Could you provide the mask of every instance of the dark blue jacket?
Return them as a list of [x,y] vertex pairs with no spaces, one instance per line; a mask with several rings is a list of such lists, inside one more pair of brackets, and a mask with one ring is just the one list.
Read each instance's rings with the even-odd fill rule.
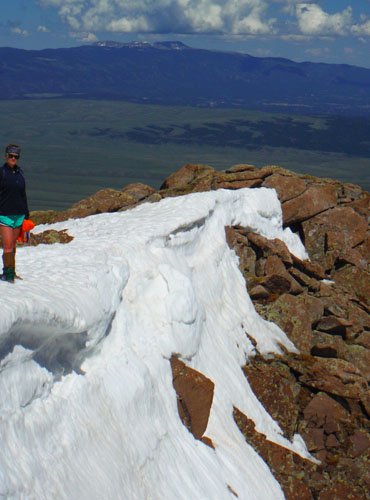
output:
[[0,169],[0,215],[24,215],[29,219],[29,213],[25,187],[26,189],[25,181],[22,170],[18,166],[11,168],[5,163]]

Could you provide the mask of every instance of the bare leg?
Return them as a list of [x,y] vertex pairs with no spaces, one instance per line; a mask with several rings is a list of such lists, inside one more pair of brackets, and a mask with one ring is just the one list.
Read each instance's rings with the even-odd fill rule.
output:
[[21,232],[21,227],[11,230],[13,231],[13,253],[15,253],[17,244],[17,239],[19,236]]
[[2,239],[3,245],[3,271],[2,280],[5,276],[5,281],[14,281],[15,273],[15,258],[16,242],[22,228],[13,229],[9,227],[5,226],[0,226],[0,234]]
[[14,244],[14,236],[13,232],[18,230],[15,230],[7,226],[4,226],[0,225],[0,234],[2,239],[3,247],[3,254],[13,252]]

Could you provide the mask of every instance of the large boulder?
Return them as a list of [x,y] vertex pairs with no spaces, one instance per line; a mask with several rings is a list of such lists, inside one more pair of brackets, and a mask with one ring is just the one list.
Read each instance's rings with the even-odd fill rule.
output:
[[[300,391],[300,387],[295,378],[285,364],[277,362],[266,363],[262,360],[254,359],[253,362],[247,364],[242,368],[253,391],[268,412],[280,425],[288,439],[292,439],[296,430],[299,408],[297,404],[297,398]],[[273,391],[270,389],[274,387]]]
[[281,203],[285,202],[294,198],[302,194],[307,188],[307,184],[303,178],[293,175],[284,175],[276,173],[265,179],[262,185],[265,187],[272,188],[276,190],[279,199]]
[[357,253],[353,248],[364,242],[367,237],[368,224],[366,218],[362,216],[349,207],[335,207],[311,218],[302,223],[305,245],[310,257],[316,261],[323,262],[325,267],[329,269],[333,266],[338,259],[350,259],[352,254],[352,259],[357,259],[354,263],[358,262],[360,266],[362,255]]
[[336,283],[349,292],[361,302],[370,307],[370,281],[369,272],[366,271],[353,266],[346,266],[333,273],[333,277]]
[[326,210],[335,206],[337,202],[337,195],[335,185],[329,184],[319,184],[317,185],[311,185],[300,195],[284,203],[282,207],[284,224],[287,225],[293,224],[304,221]]
[[177,194],[183,194],[192,192],[196,184],[201,183],[205,190],[210,190],[214,173],[215,171],[212,167],[205,165],[186,164],[167,178],[160,187],[160,191],[169,190],[175,195],[177,191]]
[[352,364],[342,359],[324,358],[316,357],[312,356],[309,360],[302,358],[292,358],[287,360],[287,363],[292,369],[300,374],[299,378],[300,382],[315,390],[326,392],[333,395],[360,401],[367,392],[367,383],[360,371]]
[[137,202],[141,201],[156,193],[156,190],[152,187],[148,185],[141,183],[132,183],[122,187],[121,192],[129,195]]
[[288,294],[282,294],[278,299],[266,308],[264,314],[266,319],[275,323],[283,330],[294,344],[301,352],[309,354],[311,350],[312,342],[312,327],[318,320],[323,313],[323,307],[320,301],[308,295],[304,294],[297,296],[298,297]]
[[252,188],[261,186],[264,178],[272,174],[273,172],[273,167],[266,166],[260,169],[247,166],[245,169],[241,168],[230,169],[225,172],[215,172],[214,179],[212,185],[213,189],[221,189],[219,188],[229,189]]

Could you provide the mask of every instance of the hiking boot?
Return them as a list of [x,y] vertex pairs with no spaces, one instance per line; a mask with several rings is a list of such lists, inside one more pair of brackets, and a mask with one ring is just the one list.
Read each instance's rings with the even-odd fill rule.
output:
[[1,280],[9,282],[14,283],[15,275],[15,259],[14,254],[12,251],[11,253],[7,253],[3,254],[3,273],[0,277]]
[[12,283],[14,283],[15,277],[15,275],[14,268],[4,268],[3,272],[4,273],[0,275],[0,280],[5,281]]

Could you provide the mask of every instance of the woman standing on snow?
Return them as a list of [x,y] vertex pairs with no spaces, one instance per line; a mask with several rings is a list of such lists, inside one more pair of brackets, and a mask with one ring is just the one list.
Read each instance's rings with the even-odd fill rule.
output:
[[18,167],[17,162],[20,156],[21,151],[18,145],[10,144],[5,148],[5,164],[0,169],[0,234],[3,246],[3,274],[0,275],[1,280],[10,282],[14,282],[15,276],[15,256],[17,239],[20,234],[23,221],[29,218],[29,213],[25,187],[25,181],[22,170]]

